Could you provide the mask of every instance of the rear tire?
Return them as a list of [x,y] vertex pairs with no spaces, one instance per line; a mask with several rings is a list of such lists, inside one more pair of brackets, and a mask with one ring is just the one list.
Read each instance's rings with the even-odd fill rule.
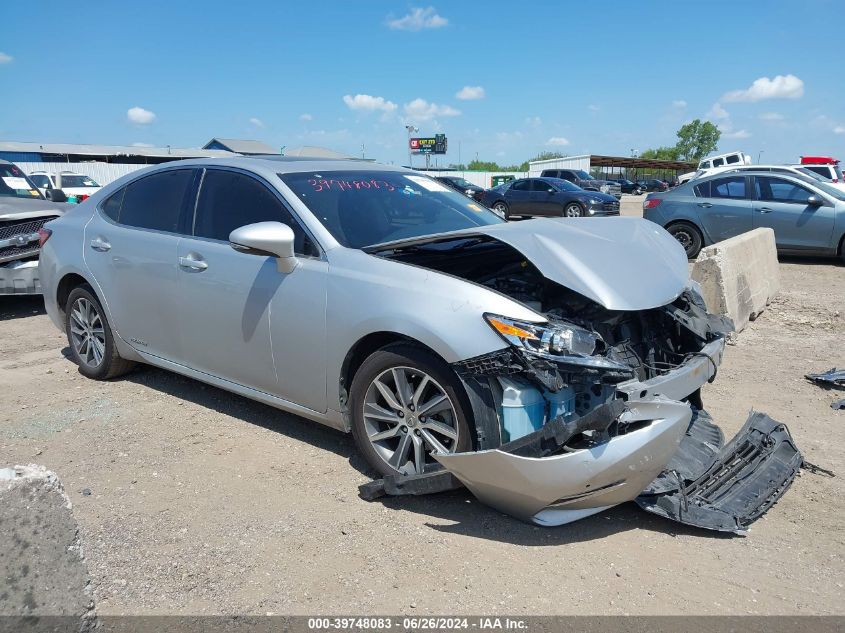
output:
[[506,203],[500,201],[493,204],[492,208],[496,211],[502,214],[502,215],[506,221],[510,221],[510,216],[509,209]]
[[681,244],[685,251],[688,259],[695,259],[703,246],[703,237],[699,229],[694,225],[688,222],[677,222],[667,227],[667,231]]
[[350,390],[350,409],[352,417],[352,433],[358,449],[369,464],[382,475],[399,475],[425,472],[425,465],[437,463],[429,453],[436,449],[451,453],[469,450],[472,446],[470,407],[464,387],[455,373],[443,360],[426,350],[412,344],[396,343],[376,351],[363,362],[353,378]]
[[89,285],[85,284],[75,288],[70,292],[65,307],[65,323],[67,336],[72,358],[79,367],[79,371],[85,376],[97,380],[107,380],[126,373],[134,367],[135,363],[121,358],[117,351],[111,329],[102,306]]

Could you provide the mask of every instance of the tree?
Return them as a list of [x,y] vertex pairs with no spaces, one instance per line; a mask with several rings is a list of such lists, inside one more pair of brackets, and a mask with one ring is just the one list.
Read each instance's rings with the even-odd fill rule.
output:
[[698,161],[716,150],[721,133],[717,126],[710,122],[697,119],[681,127],[677,133],[678,141],[675,147],[679,159],[687,161]]
[[678,160],[678,152],[677,147],[667,147],[659,147],[655,149],[649,149],[642,152],[639,156],[639,158],[656,160]]

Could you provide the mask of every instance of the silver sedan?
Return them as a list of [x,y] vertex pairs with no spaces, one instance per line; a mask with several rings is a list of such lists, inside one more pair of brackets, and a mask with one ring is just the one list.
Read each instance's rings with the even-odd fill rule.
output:
[[[724,347],[724,333],[707,313],[688,276],[685,252],[665,230],[641,219],[538,219],[510,224],[476,202],[417,172],[365,162],[243,157],[172,162],[133,173],[110,184],[48,226],[39,266],[47,311],[56,326],[66,331],[74,359],[85,376],[101,380],[115,378],[141,362],[165,368],[350,433],[374,470],[387,477],[422,475],[447,469],[485,501],[514,515],[546,525],[565,523],[635,497],[671,460],[693,415],[688,402],[698,403],[698,388],[714,375]],[[554,424],[572,431],[553,456],[525,461],[504,449]],[[599,425],[591,414],[613,402],[627,403]]]

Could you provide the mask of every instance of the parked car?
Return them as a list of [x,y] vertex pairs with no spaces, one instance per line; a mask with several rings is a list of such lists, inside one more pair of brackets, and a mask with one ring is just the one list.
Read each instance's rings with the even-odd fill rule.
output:
[[30,174],[30,179],[36,184],[43,195],[48,199],[52,199],[58,202],[68,201],[73,202],[81,202],[101,188],[98,183],[88,176],[68,171],[63,171],[55,174],[51,174],[45,171],[35,171]]
[[622,193],[624,193],[636,195],[640,195],[643,191],[642,185],[626,179],[615,179],[611,182],[616,182],[620,186]]
[[667,182],[657,179],[646,179],[637,181],[637,183],[644,192],[654,192],[665,191],[669,189],[669,186]]
[[611,181],[597,179],[584,170],[568,169],[546,169],[541,172],[542,177],[556,178],[568,181],[588,191],[596,191],[607,194],[612,195],[620,200],[622,191],[618,183]]
[[[670,482],[679,482],[678,470],[694,478],[718,458],[719,440],[712,424],[691,410],[688,399],[700,406],[699,389],[716,373],[725,345],[726,322],[708,313],[689,275],[684,249],[667,233],[638,218],[541,219],[511,223],[427,177],[406,169],[352,160],[310,160],[281,157],[240,157],[175,161],[122,177],[47,225],[40,265],[47,314],[67,335],[70,354],[84,376],[100,380],[118,377],[139,362],[165,368],[352,434],[361,453],[376,472],[411,485],[426,477],[452,473],[485,503],[540,525],[560,525],[636,497],[674,458]],[[789,483],[767,473],[774,490],[756,490],[761,514]],[[677,485],[655,485],[649,495],[681,494]],[[756,462],[739,455],[730,468],[755,467]],[[729,485],[757,478],[736,476]]]
[[835,184],[845,184],[845,179],[840,167],[840,161],[832,157],[806,156],[800,156],[800,165],[795,166],[812,171],[824,177]]
[[833,182],[827,177],[811,169],[804,165],[750,165],[748,166],[742,166],[718,172],[723,174],[742,172],[753,170],[762,171],[767,171],[792,174],[797,177],[827,184],[845,192],[845,182]]
[[845,236],[845,192],[811,177],[778,171],[749,169],[730,173],[722,173],[689,182],[670,192],[649,195],[643,203],[644,217],[667,229],[683,246],[689,258],[696,257],[702,247],[759,227],[773,228],[778,250],[784,253],[843,257],[843,240]]
[[555,178],[542,177],[519,179],[484,192],[481,200],[483,204],[497,212],[505,218],[533,216],[562,217],[613,216],[619,214],[620,202],[613,196],[594,191],[586,191],[568,181]]
[[449,187],[465,195],[478,201],[481,201],[485,189],[470,182],[463,178],[454,176],[438,176],[434,178]]
[[0,295],[25,294],[38,294],[41,290],[38,273],[38,259],[44,224],[62,214],[67,205],[47,201],[21,169],[9,162],[0,159]]
[[696,178],[711,174],[718,170],[752,164],[752,158],[747,154],[737,151],[733,151],[705,158],[700,161],[696,171],[683,174],[678,177],[679,185]]

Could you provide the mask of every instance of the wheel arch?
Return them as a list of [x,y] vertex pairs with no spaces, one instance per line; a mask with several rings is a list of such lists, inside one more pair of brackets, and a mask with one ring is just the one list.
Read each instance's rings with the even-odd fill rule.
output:
[[344,410],[348,404],[349,389],[356,372],[367,358],[376,351],[394,343],[405,343],[419,347],[436,356],[448,364],[446,360],[431,347],[412,337],[392,331],[378,331],[366,335],[356,341],[348,351],[342,363],[339,382],[340,402]]
[[98,299],[102,305],[102,299],[99,295],[91,282],[79,273],[73,272],[68,272],[61,278],[56,287],[56,298],[58,309],[63,316],[65,312],[65,307],[70,294],[74,289],[82,285],[87,285],[91,288],[93,293]]

